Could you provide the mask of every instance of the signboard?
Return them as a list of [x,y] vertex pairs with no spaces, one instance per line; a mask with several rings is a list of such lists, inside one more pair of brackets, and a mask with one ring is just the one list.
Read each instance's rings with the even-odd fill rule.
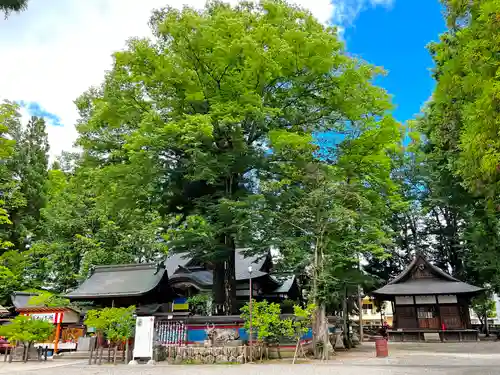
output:
[[154,325],[154,317],[137,317],[136,322],[135,338],[134,343],[133,358],[152,358],[153,356]]
[[37,320],[41,320],[50,322],[55,324],[60,323],[62,322],[64,313],[60,312],[56,312],[58,313],[51,313],[37,314],[39,313],[29,315],[32,319]]
[[453,304],[457,303],[457,296],[455,295],[439,295],[438,298],[438,302],[441,304],[449,304],[453,303]]
[[396,305],[413,305],[414,303],[413,296],[397,296],[396,295],[395,300]]
[[415,299],[416,304],[436,304],[436,296],[432,295],[428,296],[422,295],[424,296],[416,296]]

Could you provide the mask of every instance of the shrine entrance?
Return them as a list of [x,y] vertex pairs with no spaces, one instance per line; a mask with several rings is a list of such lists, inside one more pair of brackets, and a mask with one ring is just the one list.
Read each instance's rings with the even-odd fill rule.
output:
[[423,306],[417,307],[418,328],[425,329],[441,329],[440,319],[437,310],[436,306]]

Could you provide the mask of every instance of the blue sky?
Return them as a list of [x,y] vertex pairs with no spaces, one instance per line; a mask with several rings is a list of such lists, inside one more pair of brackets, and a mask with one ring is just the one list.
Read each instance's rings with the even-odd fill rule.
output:
[[35,102],[26,102],[22,100],[18,102],[20,106],[26,110],[31,116],[43,117],[47,120],[49,120],[52,126],[64,126],[61,122],[61,118],[57,115],[53,113],[47,111],[46,109],[42,108],[40,104]]
[[431,95],[434,87],[434,82],[430,75],[429,69],[433,66],[432,60],[425,46],[431,41],[437,41],[439,34],[445,31],[445,24],[439,0],[395,0],[391,7],[371,7],[360,13],[350,27],[346,28],[344,35],[348,52],[356,55],[373,64],[384,67],[388,72],[387,76],[377,80],[377,84],[383,86],[393,97],[393,102],[397,106],[394,113],[397,120],[404,121],[410,119],[416,114]]

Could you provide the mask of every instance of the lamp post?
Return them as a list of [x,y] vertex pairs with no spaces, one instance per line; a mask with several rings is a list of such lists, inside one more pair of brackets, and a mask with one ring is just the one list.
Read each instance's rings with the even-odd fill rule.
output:
[[252,298],[252,270],[253,272],[252,266],[248,266],[249,278],[249,362],[252,363]]

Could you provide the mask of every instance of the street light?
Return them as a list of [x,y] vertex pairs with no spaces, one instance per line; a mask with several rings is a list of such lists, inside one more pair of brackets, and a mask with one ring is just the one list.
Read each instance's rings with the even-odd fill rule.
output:
[[249,355],[250,363],[252,362],[252,270],[253,272],[252,266],[248,266],[249,278],[249,351],[250,351]]

